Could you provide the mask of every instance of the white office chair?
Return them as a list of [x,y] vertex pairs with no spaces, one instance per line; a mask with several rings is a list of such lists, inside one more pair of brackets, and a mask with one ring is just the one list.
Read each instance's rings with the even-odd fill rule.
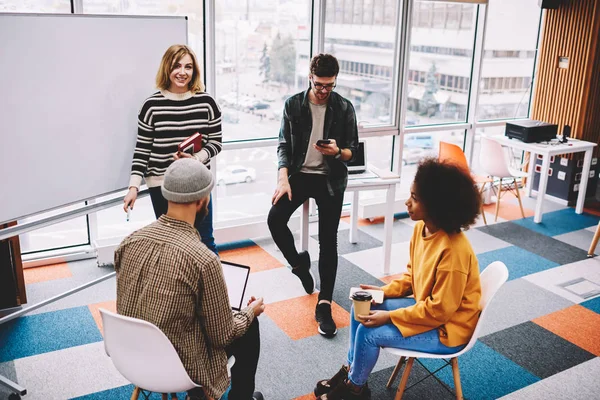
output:
[[[507,162],[504,150],[499,142],[481,135],[481,143],[479,159],[481,169],[484,173],[493,178],[496,177],[500,179],[497,194],[495,222],[497,220],[503,187],[503,179],[512,179],[512,182],[503,188],[509,190],[514,190],[520,206],[522,217],[525,218],[520,195],[516,178],[523,178],[527,177],[527,173],[510,168]],[[512,186],[514,183],[514,189]]]
[[488,266],[480,275],[481,287],[481,297],[480,301],[481,313],[473,334],[466,347],[457,353],[443,355],[393,348],[384,347],[383,350],[401,357],[390,378],[386,386],[388,389],[398,374],[407,358],[406,366],[396,393],[395,400],[400,400],[404,392],[413,363],[416,358],[424,358],[443,359],[446,364],[442,368],[452,364],[455,389],[456,389],[456,398],[460,400],[463,398],[458,363],[458,357],[471,349],[475,344],[478,338],[481,327],[487,311],[487,307],[498,290],[508,280],[508,271],[506,266],[503,262],[495,261]]
[[[167,400],[167,393],[173,393],[183,392],[201,386],[192,381],[185,369],[173,345],[164,333],[156,326],[149,322],[117,314],[100,308],[104,330],[105,351],[110,357],[116,369],[135,386],[131,399],[134,400],[138,398],[140,390],[162,393],[162,399]],[[228,361],[228,371],[233,364],[235,360],[232,356]],[[176,399],[175,394],[171,399]]]

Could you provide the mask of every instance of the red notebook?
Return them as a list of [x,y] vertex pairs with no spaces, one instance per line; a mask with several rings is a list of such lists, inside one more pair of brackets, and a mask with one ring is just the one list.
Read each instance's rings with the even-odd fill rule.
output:
[[187,138],[178,145],[178,149],[180,152],[184,152],[192,155],[198,152],[202,149],[202,135],[198,132]]

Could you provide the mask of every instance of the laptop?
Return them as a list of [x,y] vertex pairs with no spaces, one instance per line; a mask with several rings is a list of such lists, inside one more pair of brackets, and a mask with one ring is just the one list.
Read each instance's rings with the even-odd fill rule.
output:
[[228,296],[233,310],[240,311],[243,307],[242,301],[243,303],[246,288],[251,267],[225,261],[221,261],[224,277],[228,292]]
[[370,178],[374,178],[377,176],[367,169],[367,156],[366,141],[359,141],[357,152],[355,157],[353,161],[347,163],[348,171],[350,175],[349,179]]
[[366,141],[359,141],[357,152],[353,160],[347,163],[348,170],[349,174],[359,174],[365,172],[367,169],[367,162],[366,145]]

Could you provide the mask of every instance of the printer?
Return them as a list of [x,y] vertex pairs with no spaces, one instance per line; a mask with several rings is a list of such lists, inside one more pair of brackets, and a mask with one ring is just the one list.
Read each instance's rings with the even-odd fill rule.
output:
[[506,122],[505,136],[511,139],[517,139],[527,143],[549,141],[556,138],[558,130],[558,125],[535,120],[524,120],[520,121]]

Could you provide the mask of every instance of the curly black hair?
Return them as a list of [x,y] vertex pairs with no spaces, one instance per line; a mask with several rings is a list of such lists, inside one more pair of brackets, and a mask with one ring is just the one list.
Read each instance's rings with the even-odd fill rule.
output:
[[414,187],[418,201],[422,203],[428,216],[433,224],[448,233],[459,233],[461,228],[466,229],[473,225],[481,210],[481,195],[473,179],[470,174],[454,164],[432,158],[426,158],[420,162],[414,179]]
[[333,55],[321,53],[313,57],[310,64],[310,74],[315,75],[319,77],[333,77],[338,75],[339,71],[339,64],[337,59]]

